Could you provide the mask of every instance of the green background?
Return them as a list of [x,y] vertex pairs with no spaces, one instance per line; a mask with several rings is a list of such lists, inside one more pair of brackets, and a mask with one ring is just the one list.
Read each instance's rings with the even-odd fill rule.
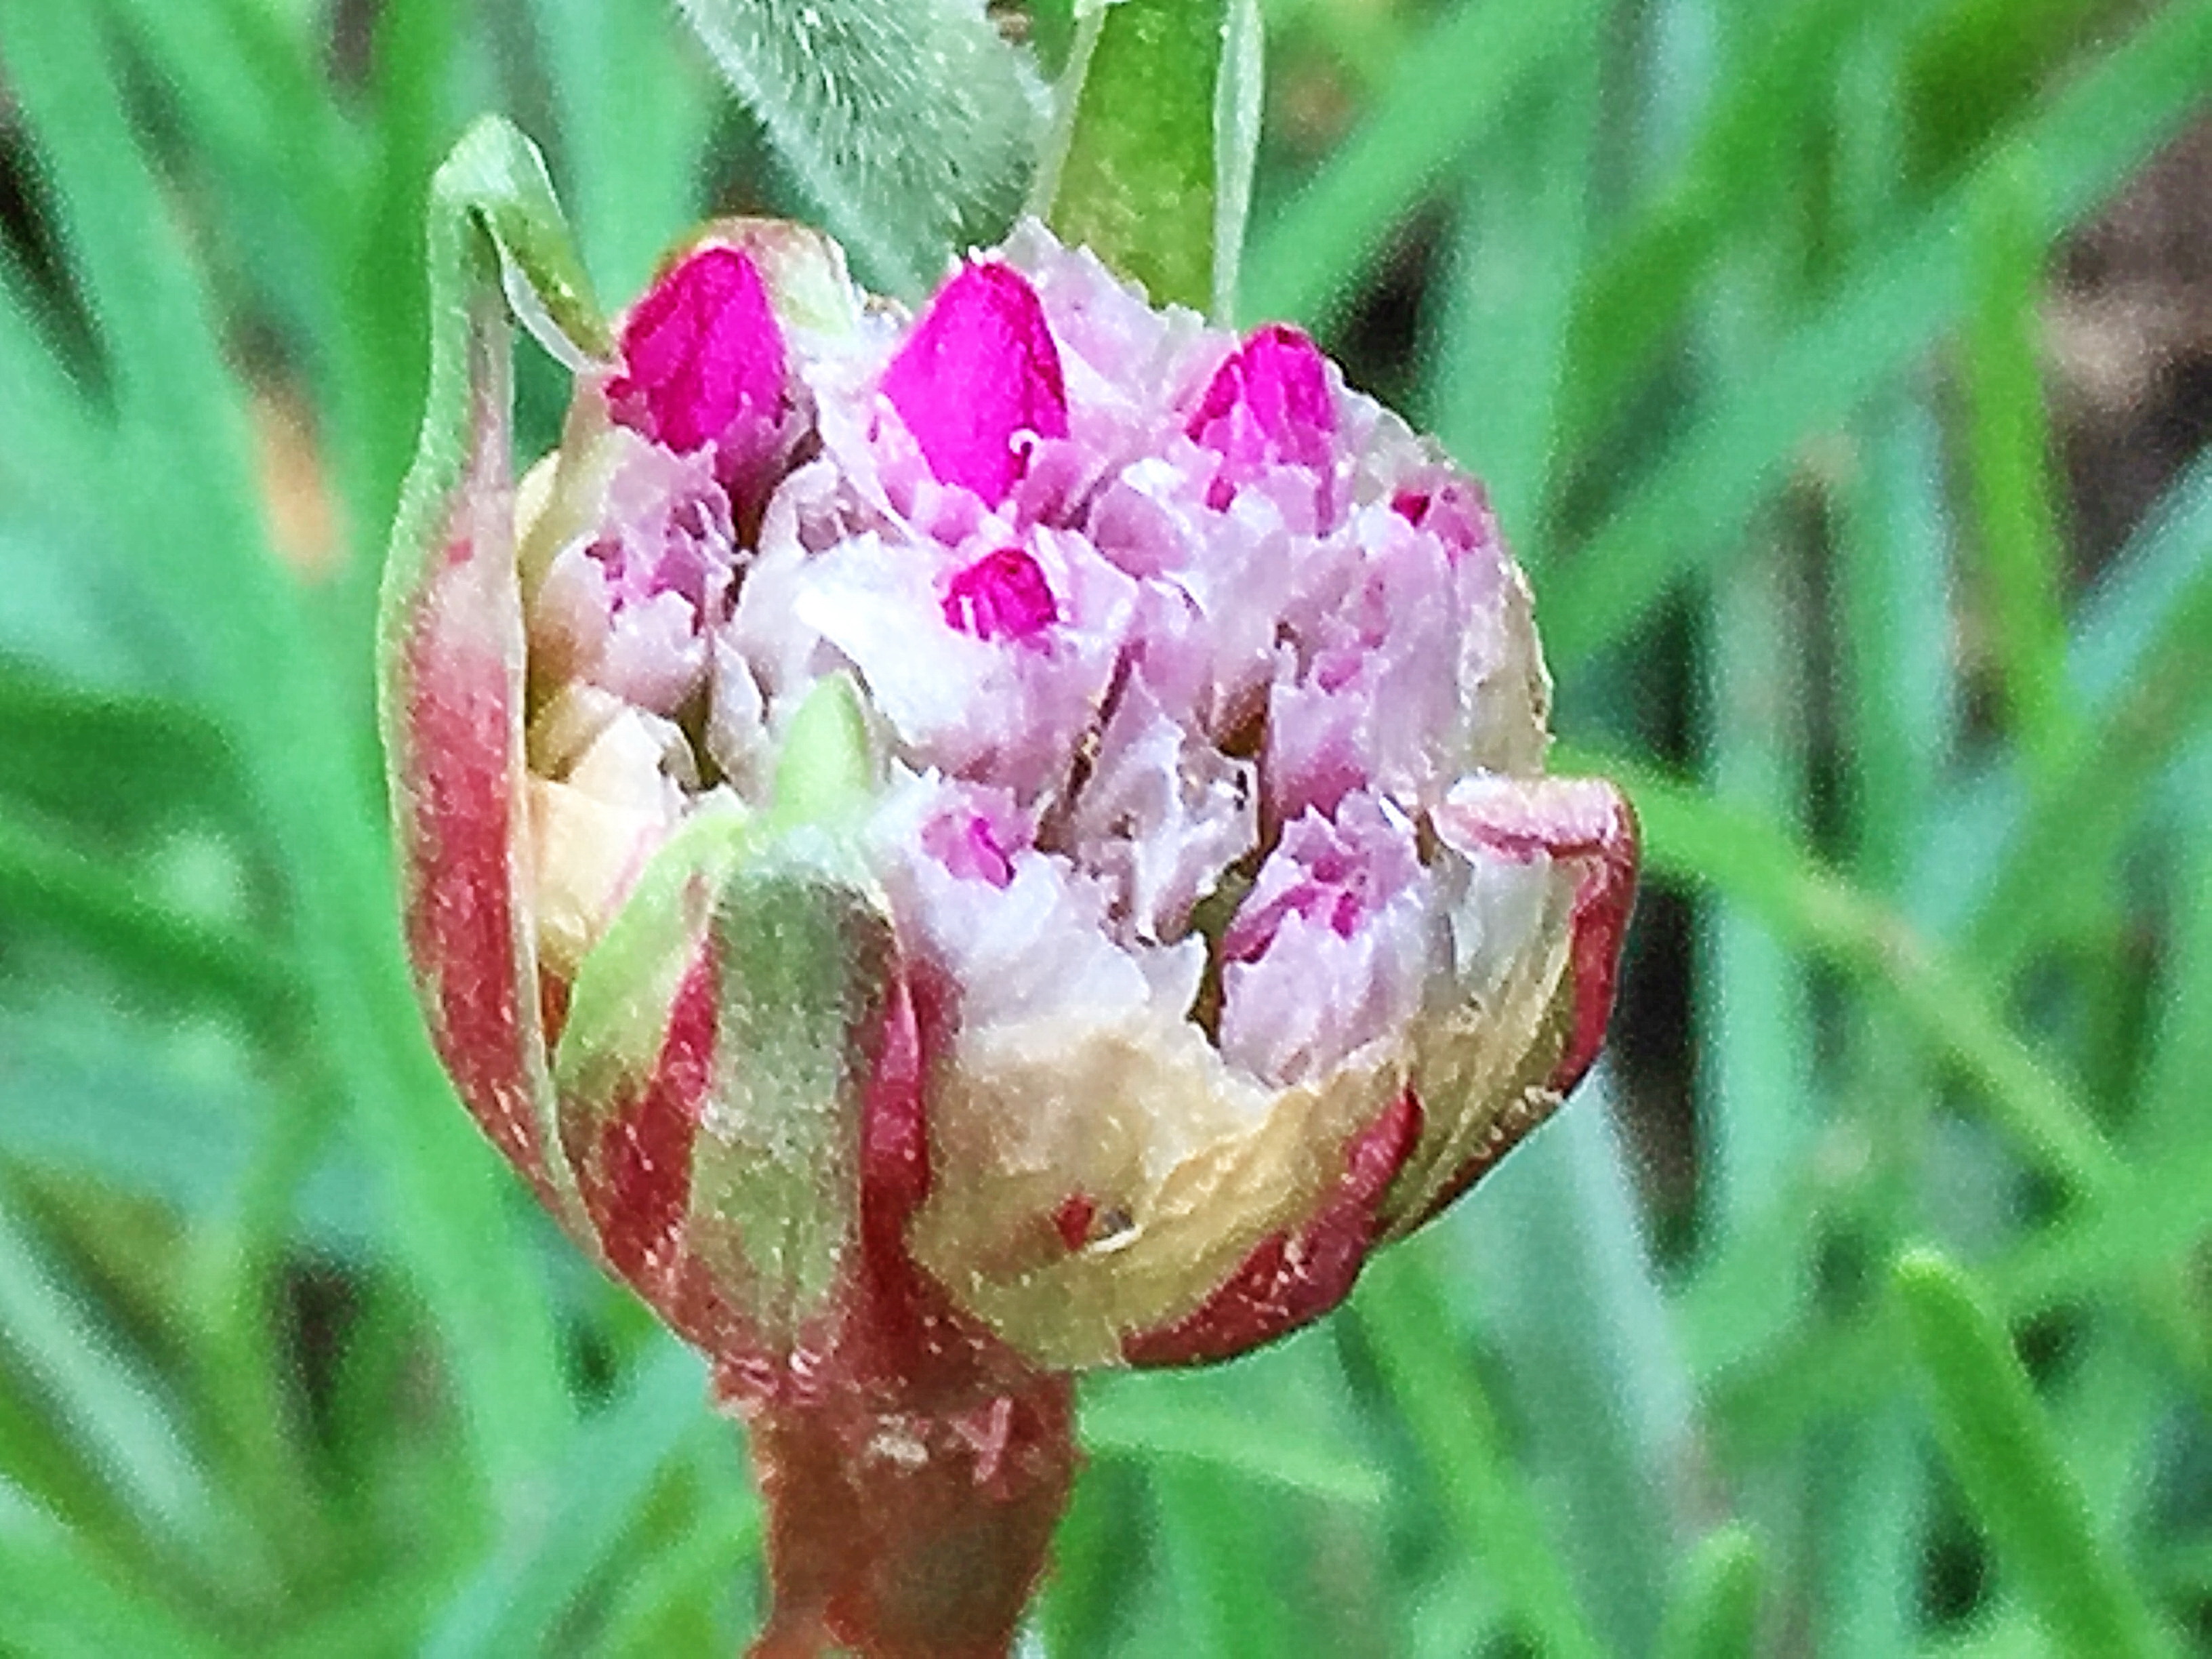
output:
[[[1649,868],[1609,1065],[1465,1205],[1372,1267],[1346,1312],[1221,1371],[1087,1383],[1085,1476],[1028,1650],[1127,1655],[2105,1655],[2212,1650],[2212,145],[2144,169],[2208,107],[2212,0],[1270,0],[1268,94],[1239,313],[1295,318],[1485,477],[1537,586],[1569,766],[1620,777],[1644,818]],[[632,294],[663,245],[709,207],[809,210],[795,171],[655,0],[0,0],[0,1652],[33,1656],[730,1653],[757,1620],[759,1524],[736,1430],[706,1412],[703,1369],[565,1248],[454,1107],[422,1043],[398,953],[372,727],[369,638],[380,544],[414,440],[426,361],[421,207],[428,173],[473,113],[498,108],[538,136],[604,291]],[[1187,73],[1149,76],[1107,50],[1063,179],[1164,167],[1205,197]],[[525,352],[523,431],[550,441],[560,376]],[[1066,49],[1066,4],[1033,20],[1041,52]]]

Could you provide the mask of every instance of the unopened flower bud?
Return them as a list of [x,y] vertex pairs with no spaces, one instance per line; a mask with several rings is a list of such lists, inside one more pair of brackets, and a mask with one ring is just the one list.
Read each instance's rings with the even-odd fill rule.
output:
[[[397,565],[386,673],[416,950],[441,1047],[472,1109],[578,1237],[715,1361],[725,1395],[759,1417],[775,1485],[816,1458],[836,1490],[888,1493],[872,1528],[968,1527],[1012,1539],[980,1627],[1010,1629],[1067,1479],[1066,1371],[1224,1358],[1317,1317],[1346,1294],[1369,1251],[1431,1216],[1552,1111],[1597,1053],[1636,869],[1634,823],[1609,784],[1543,775],[1549,693],[1523,582],[1474,483],[1284,325],[1236,339],[1143,298],[1033,224],[954,272],[916,319],[854,291],[833,244],[792,227],[714,226],[665,270],[578,386],[562,444],[510,502],[500,429],[475,432],[434,559]],[[832,1562],[837,1528],[780,1509],[780,1615],[852,1636],[908,1617],[904,1589]],[[959,1492],[1006,1507],[951,1520]],[[959,1469],[900,1464],[908,1442]]]

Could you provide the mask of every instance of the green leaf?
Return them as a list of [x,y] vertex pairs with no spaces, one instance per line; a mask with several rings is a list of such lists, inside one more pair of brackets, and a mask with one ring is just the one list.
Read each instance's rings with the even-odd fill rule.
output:
[[227,1003],[266,1030],[295,1011],[289,964],[258,940],[167,904],[146,891],[144,882],[118,876],[112,860],[94,857],[41,833],[5,810],[0,810],[0,911],[56,930],[96,953],[137,986],[178,1001]]
[[1974,290],[1966,331],[1966,452],[1979,532],[1978,541],[1992,650],[2011,732],[2036,770],[2047,773],[2071,736],[2065,678],[2064,552],[2055,496],[2052,446],[2038,357],[2044,247],[2032,224],[2035,195],[2027,158],[1995,174],[1978,207]]
[[1692,1433],[1693,1387],[1651,1261],[1624,1147],[1614,1129],[1619,1108],[1607,1072],[1583,1084],[1571,1105],[1484,1179],[1477,1197],[1437,1226],[1436,1248],[1517,1383],[1513,1399],[1520,1455],[1541,1480],[1535,1492],[1595,1634],[1610,1652],[1650,1652],[1658,1631],[1676,1524],[1671,1489]]
[[1246,1481],[1324,1501],[1365,1510],[1381,1510],[1390,1496],[1387,1478],[1381,1471],[1344,1449],[1302,1436],[1287,1436],[1272,1421],[1260,1420],[1209,1398],[1195,1397],[1176,1380],[1146,1378],[1142,1382],[1103,1382],[1083,1393],[1080,1422],[1082,1444],[1093,1457],[1190,1462]]
[[218,1583],[251,1578],[253,1566],[246,1535],[187,1441],[161,1387],[141,1364],[115,1350],[94,1315],[52,1270],[40,1241],[8,1209],[0,1207],[0,1330],[15,1361],[33,1376],[55,1420],[100,1480],[116,1492],[156,1545],[171,1559],[190,1564]]
[[1741,1524],[1730,1524],[1700,1540],[1684,1565],[1677,1594],[1668,1607],[1657,1649],[1661,1659],[1751,1659],[1757,1652],[1758,1616],[1761,1580],[1760,1553],[1753,1534]]
[[1439,439],[1486,483],[1509,541],[1532,570],[1543,562],[1544,509],[1558,453],[1559,407],[1567,360],[1568,313],[1590,244],[1590,193],[1599,118],[1599,58],[1564,59],[1553,75],[1522,89],[1525,118],[1502,130],[1462,191],[1448,263],[1428,303],[1438,312],[1425,400]]
[[1887,245],[1854,264],[1830,299],[1776,343],[1756,380],[1728,386],[1558,573],[1543,609],[1546,641],[1553,665],[1570,669],[1631,629],[1663,592],[1693,568],[1719,567],[1741,544],[1739,529],[1801,441],[1839,422],[1929,346],[1971,295],[1972,235],[1993,193],[2015,188],[2025,158],[2036,157],[2031,233],[2046,241],[2094,205],[2186,119],[2202,97],[2200,66],[2212,53],[2212,4],[2187,0],[2160,10],[2008,137],[1997,155]]
[[2087,1659],[2171,1654],[2176,1650],[2117,1557],[2094,1534],[2081,1492],[2064,1462],[2055,1430],[1995,1316],[1966,1274],[1938,1255],[1920,1250],[1899,1260],[1893,1276],[1916,1358],[1930,1391],[1939,1442],[1978,1521],[1990,1537],[2012,1589],[2028,1604],[2062,1651]]
[[810,825],[847,832],[858,827],[878,789],[879,768],[869,726],[866,700],[851,674],[836,672],[818,681],[790,716],[776,763],[768,828],[777,832]]
[[556,161],[586,263],[604,293],[626,295],[643,288],[662,252],[699,214],[704,179],[701,156],[714,112],[711,80],[686,45],[663,0],[530,0],[559,123]]
[[1905,922],[1806,854],[1776,827],[1631,763],[1577,754],[1566,769],[1612,776],[1631,793],[1644,831],[1647,869],[1655,876],[1711,884],[1802,947],[1881,989],[1923,1041],[1976,1085],[1993,1116],[2031,1161],[2084,1193],[2110,1184],[2117,1163],[2101,1132],[2049,1062],[2012,1033],[1978,985]]
[[555,1473],[540,1522],[514,1529],[456,1597],[421,1650],[428,1659],[467,1659],[550,1651],[560,1625],[640,1522],[647,1502],[679,1454],[701,1434],[728,1434],[705,1410],[708,1380],[703,1362],[691,1352],[662,1338],[634,1366],[613,1400],[582,1423]]
[[1360,1333],[1437,1490],[1453,1547],[1483,1565],[1524,1635],[1552,1659],[1595,1659],[1603,1652],[1580,1607],[1571,1576],[1553,1545],[1537,1499],[1508,1452],[1495,1410],[1467,1356],[1447,1337],[1453,1326],[1424,1244],[1408,1241],[1371,1265],[1352,1303]]
[[1258,228],[1247,259],[1243,299],[1248,316],[1297,318],[1317,326],[1335,303],[1348,296],[1391,229],[1443,176],[1452,161],[1507,115],[1518,93],[1566,52],[1586,47],[1606,0],[1567,0],[1545,6],[1489,3],[1489,0],[1461,0],[1448,15],[1409,46],[1391,83],[1352,135],[1298,193]]
[[1799,179],[1789,168],[1808,126],[1823,117],[1823,94],[1834,81],[1836,64],[1855,39],[1923,6],[1922,0],[1803,0],[1768,13],[1756,50],[1717,80],[1685,155],[1662,175],[1633,220],[1617,232],[1573,300],[1571,347],[1561,400],[1561,443],[1571,453],[1596,439],[1604,420],[1619,410],[1670,337],[1684,330],[1700,283],[1735,251],[1767,235],[1789,187]]
[[554,1082],[559,1104],[559,1143],[576,1172],[588,1178],[595,1170],[605,1126],[623,1106],[641,1097],[659,1063],[676,999],[711,935],[714,900],[742,860],[759,844],[759,830],[749,814],[734,807],[692,814],[649,860],[622,907],[578,968],[554,1063]]
[[960,0],[679,0],[680,7],[736,91],[760,118],[771,141],[878,287],[914,298],[927,289],[963,246],[999,240],[1018,211],[1042,134],[1041,102],[1030,70],[975,7]]
[[255,805],[270,832],[322,1058],[345,1090],[384,1186],[407,1262],[434,1312],[477,1450],[501,1501],[515,1502],[568,1415],[550,1320],[513,1230],[488,1152],[475,1140],[422,1037],[390,905],[392,875],[358,728],[289,578],[270,552],[258,516],[242,428],[242,390],[228,371],[199,270],[125,114],[94,9],[0,0],[0,50],[61,205],[65,236],[108,359],[121,421],[119,452],[100,475],[117,483],[108,504],[193,647],[191,663],[247,768]]
[[1260,31],[1251,0],[1118,0],[1093,10],[1080,22],[1060,93],[1062,104],[1055,155],[1039,180],[1037,199],[1048,222],[1066,242],[1088,246],[1111,267],[1143,284],[1155,304],[1178,303],[1226,319],[1231,308],[1256,137]]
[[0,1479],[0,1599],[8,1608],[7,1637],[11,1648],[46,1659],[211,1659],[234,1650],[228,1643],[123,1581],[93,1558],[80,1540]]
[[735,866],[714,899],[712,937],[716,1011],[712,1077],[694,1148],[685,1243],[770,1340],[793,1339],[836,1286],[858,1245],[860,1170],[866,1097],[882,1042],[896,951],[889,918],[860,879],[847,849],[819,830],[799,830],[770,842]]

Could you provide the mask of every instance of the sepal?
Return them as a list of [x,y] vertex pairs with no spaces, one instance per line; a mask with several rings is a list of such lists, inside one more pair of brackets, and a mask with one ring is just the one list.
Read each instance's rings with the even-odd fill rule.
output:
[[512,125],[488,119],[468,133],[433,179],[428,228],[433,328],[428,402],[386,562],[379,623],[379,699],[410,955],[434,1041],[465,1102],[495,1144],[526,1174],[564,1224],[577,1232],[583,1218],[554,1144],[552,1096],[540,1021],[529,871],[525,859],[524,631],[515,572],[511,445],[511,327],[518,316],[569,361],[605,352],[607,335],[536,149]]

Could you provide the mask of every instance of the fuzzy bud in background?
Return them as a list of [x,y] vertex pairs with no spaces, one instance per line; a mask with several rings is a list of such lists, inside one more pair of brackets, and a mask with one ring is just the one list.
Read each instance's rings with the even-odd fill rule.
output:
[[834,244],[790,226],[727,222],[678,252],[629,315],[611,356],[581,371],[561,447],[514,490],[485,433],[447,522],[451,548],[394,601],[386,669],[413,941],[434,1033],[469,1106],[580,1243],[714,1360],[722,1396],[749,1419],[769,1504],[776,1608],[760,1653],[1002,1654],[1073,1479],[1071,1373],[1226,1358],[1320,1316],[1347,1294],[1368,1253],[1431,1217],[1554,1109],[1597,1053],[1634,881],[1634,823],[1609,784],[1545,776],[1548,691],[1525,587],[1475,484],[1285,325],[1237,339],[1143,298],[1033,224],[957,269],[915,318],[854,291]]

